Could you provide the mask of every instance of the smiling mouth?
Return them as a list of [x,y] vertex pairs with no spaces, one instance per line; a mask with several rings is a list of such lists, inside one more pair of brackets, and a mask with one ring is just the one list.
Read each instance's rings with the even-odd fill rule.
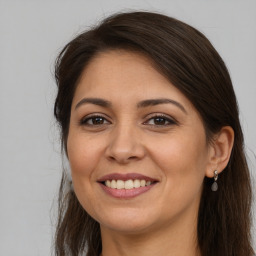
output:
[[106,192],[110,195],[117,198],[131,198],[139,195],[151,189],[155,184],[159,182],[158,180],[139,174],[133,173],[125,174],[113,173],[115,174],[110,174],[105,176],[101,178],[97,181],[101,186],[105,192]]
[[114,189],[128,189],[126,190],[137,188],[148,186],[149,186],[154,183],[156,183],[156,181],[147,181],[144,179],[141,180],[137,179],[134,180],[130,179],[125,181],[120,179],[116,180],[112,179],[114,180],[108,180],[101,182],[101,183],[107,187]]

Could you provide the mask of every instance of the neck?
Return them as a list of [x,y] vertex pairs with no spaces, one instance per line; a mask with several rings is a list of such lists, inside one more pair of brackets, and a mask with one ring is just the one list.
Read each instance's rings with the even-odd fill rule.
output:
[[142,232],[139,234],[132,234],[122,233],[109,229],[105,227],[101,227],[102,241],[102,256],[126,256],[130,255],[137,256],[151,256],[155,255],[178,256],[200,256],[200,254],[197,245],[197,222],[195,218],[192,225],[188,226],[192,221],[184,221],[184,219],[179,223],[175,222],[150,232],[149,230]]

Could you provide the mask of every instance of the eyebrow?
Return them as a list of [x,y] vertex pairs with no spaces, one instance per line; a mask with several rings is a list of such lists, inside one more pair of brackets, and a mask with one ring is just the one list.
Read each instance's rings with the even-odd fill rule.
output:
[[[144,100],[140,102],[137,104],[137,108],[143,108],[147,107],[152,106],[163,104],[172,104],[176,106],[180,109],[185,113],[187,114],[187,112],[183,105],[176,101],[171,99],[164,98],[161,98],[157,99],[150,99]],[[82,105],[87,104],[92,104],[107,108],[111,108],[112,106],[111,102],[101,98],[84,98],[80,101],[79,101],[75,107],[75,109],[76,109]]]
[[82,100],[78,102],[79,103],[75,106],[75,110],[76,109],[82,105],[85,104],[92,104],[100,106],[107,108],[110,108],[112,106],[111,102],[108,101],[100,98],[83,98]]
[[159,98],[161,99],[150,99],[142,101],[137,104],[137,107],[140,108],[144,107],[153,106],[161,104],[172,104],[176,106],[182,110],[183,112],[187,114],[187,112],[183,105],[176,101],[171,99],[163,98]]

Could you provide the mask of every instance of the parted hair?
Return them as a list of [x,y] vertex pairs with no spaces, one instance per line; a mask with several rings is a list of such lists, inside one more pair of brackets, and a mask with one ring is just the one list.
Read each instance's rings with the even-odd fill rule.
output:
[[[228,165],[218,178],[219,189],[216,193],[211,191],[212,180],[205,176],[198,215],[197,234],[199,248],[202,256],[253,256],[250,228],[251,224],[251,205],[252,195],[249,172],[245,156],[243,135],[240,123],[237,103],[229,73],[222,59],[207,38],[200,32],[191,26],[180,21],[162,14],[147,12],[127,12],[115,14],[105,19],[100,23],[77,36],[65,46],[56,59],[55,74],[58,90],[54,110],[55,117],[60,127],[63,154],[67,154],[67,139],[69,128],[71,105],[78,81],[83,71],[93,58],[99,53],[110,50],[121,49],[140,53],[150,58],[156,70],[164,76],[190,100],[202,118],[208,143],[223,126],[231,126],[235,134],[234,144]],[[76,256],[80,255],[99,256],[102,250],[100,228],[99,224],[92,218],[80,204],[64,171],[59,190],[58,219],[55,240],[55,256]]]

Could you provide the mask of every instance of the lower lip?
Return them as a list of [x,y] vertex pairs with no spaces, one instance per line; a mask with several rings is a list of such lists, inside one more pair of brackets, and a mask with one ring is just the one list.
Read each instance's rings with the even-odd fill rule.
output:
[[130,189],[114,189],[106,186],[101,183],[98,184],[101,186],[101,187],[107,194],[112,196],[113,197],[121,199],[126,199],[133,198],[142,194],[150,190],[156,183],[154,183],[148,186],[136,188]]

